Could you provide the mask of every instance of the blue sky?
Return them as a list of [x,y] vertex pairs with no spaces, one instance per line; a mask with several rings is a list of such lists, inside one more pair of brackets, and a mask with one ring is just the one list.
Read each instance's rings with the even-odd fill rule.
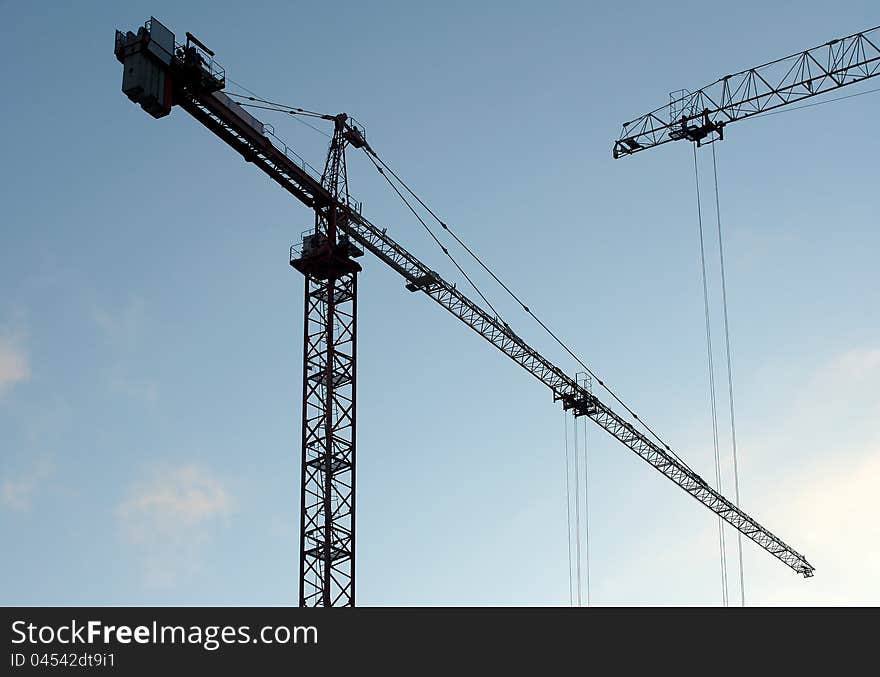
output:
[[[610,148],[622,122],[664,103],[670,90],[705,85],[715,78],[879,23],[875,3],[641,3],[338,3],[334,6],[155,2],[5,3],[3,185],[0,291],[0,600],[12,604],[294,604],[297,584],[302,278],[286,264],[288,247],[311,222],[311,214],[179,110],[157,122],[120,93],[121,68],[112,55],[113,30],[133,28],[154,14],[180,35],[190,30],[216,51],[230,78],[267,97],[315,110],[353,113],[367,128],[370,142],[687,461],[706,477],[714,476],[691,148],[679,143],[615,162]],[[880,475],[880,401],[873,386],[880,374],[880,316],[877,309],[876,121],[880,97],[871,95],[730,126],[717,147],[735,371],[742,505],[816,565],[817,576],[806,582],[757,547],[744,545],[746,596],[749,604],[880,603],[876,482]],[[396,274],[367,257],[359,285],[358,602],[365,605],[569,604],[562,415],[545,388],[421,295],[408,294]],[[722,600],[714,516],[593,425],[589,429],[591,599],[598,604],[717,604]],[[351,158],[350,182],[368,217],[445,275],[449,266],[361,157]],[[314,164],[321,163],[327,139],[294,121],[262,116]],[[572,374],[576,367],[515,308],[501,304],[515,329]],[[724,493],[732,492],[729,439],[723,415]],[[718,311],[717,258],[711,258],[710,284]],[[731,564],[731,599],[738,600],[738,570]]]

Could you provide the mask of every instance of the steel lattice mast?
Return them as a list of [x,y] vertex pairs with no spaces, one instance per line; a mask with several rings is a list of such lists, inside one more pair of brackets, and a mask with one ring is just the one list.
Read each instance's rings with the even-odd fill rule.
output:
[[723,129],[729,123],[772,110],[872,78],[880,74],[880,25],[756,67],[723,77],[710,85],[694,91],[682,90],[671,94],[669,103],[623,125],[620,137],[613,143],[613,158],[626,156],[676,140],[689,140],[699,144],[723,138]]
[[357,274],[362,269],[352,258],[363,253],[338,234],[348,218],[349,197],[345,153],[350,138],[357,139],[348,128],[345,114],[334,117],[334,131],[321,182],[331,199],[322,207],[315,209],[315,228],[304,236],[301,249],[291,249],[291,265],[305,275],[302,437],[300,564],[299,602],[301,606],[354,606],[355,483]]
[[[173,47],[162,71],[174,99],[162,100],[160,89],[149,98],[137,82],[122,91],[157,118],[169,114],[172,103],[181,107],[243,157],[316,213],[315,228],[304,237],[302,248],[291,248],[291,264],[306,275],[304,370],[302,514],[300,605],[354,605],[354,520],[356,320],[356,279],[360,266],[351,259],[363,253],[352,243],[359,244],[401,275],[410,291],[424,293],[552,390],[554,400],[578,416],[586,416],[715,513],[796,572],[809,577],[815,570],[803,556],[710,486],[669,449],[660,446],[520,338],[506,323],[474,302],[362,215],[348,195],[344,150],[347,146],[368,148],[363,132],[344,115],[325,117],[334,121],[334,134],[322,179],[315,178],[283,142],[273,142],[264,126],[221,92],[226,76],[213,60],[213,54],[188,34],[187,47]],[[153,18],[139,34],[117,32],[116,57],[126,65],[150,43],[152,34],[166,29]]]

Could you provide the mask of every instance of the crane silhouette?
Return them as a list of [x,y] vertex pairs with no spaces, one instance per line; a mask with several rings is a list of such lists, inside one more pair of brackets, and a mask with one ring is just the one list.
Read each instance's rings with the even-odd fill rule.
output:
[[[135,32],[116,32],[115,55],[124,67],[122,91],[151,115],[161,119],[177,105],[315,213],[314,225],[290,251],[290,264],[305,277],[299,605],[304,606],[353,606],[355,602],[355,518],[357,278],[362,266],[356,261],[366,250],[399,274],[410,292],[425,294],[549,388],[554,400],[577,417],[586,416],[677,485],[790,568],[808,578],[815,571],[806,558],[713,488],[646,427],[647,433],[599,399],[588,384],[568,374],[519,337],[504,320],[472,300],[366,218],[348,190],[346,152],[350,149],[364,151],[384,176],[393,173],[367,141],[365,130],[346,114],[328,115],[291,108],[287,110],[333,123],[333,132],[323,173],[319,177],[266,126],[225,93],[225,70],[214,60],[214,53],[188,32],[185,44],[177,45],[172,32],[153,17]],[[629,408],[625,411],[644,426]]]

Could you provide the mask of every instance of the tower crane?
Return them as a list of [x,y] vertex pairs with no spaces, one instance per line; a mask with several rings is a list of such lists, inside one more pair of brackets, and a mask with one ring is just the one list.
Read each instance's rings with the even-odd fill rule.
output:
[[809,578],[815,570],[805,557],[713,488],[666,445],[661,445],[599,399],[587,385],[563,371],[517,335],[507,323],[465,295],[364,216],[360,205],[349,195],[345,153],[350,147],[380,158],[367,142],[365,129],[346,114],[331,115],[303,112],[333,123],[334,130],[322,176],[316,176],[295,153],[275,137],[274,132],[227,95],[225,71],[214,59],[214,53],[189,32],[183,45],[176,43],[174,33],[153,17],[135,32],[116,31],[114,53],[123,66],[123,93],[155,118],[165,117],[177,105],[315,213],[314,225],[290,251],[290,264],[305,276],[300,557],[299,600],[300,606],[353,606],[355,602],[355,469],[357,276],[362,266],[355,260],[368,251],[402,277],[409,292],[422,292],[549,388],[555,401],[578,417],[586,416],[677,485],[797,573]]
[[[725,127],[730,123],[756,116],[851,85],[863,82],[880,74],[880,26],[876,26],[770,62],[720,78],[709,85],[693,91],[685,89],[669,93],[669,103],[624,124],[619,137],[613,143],[612,156],[617,159],[674,141],[688,141],[693,143],[704,295],[711,399],[714,419],[715,401],[708,296],[696,148],[723,140]],[[735,420],[726,287],[716,160],[713,145],[712,158],[715,183],[719,249],[725,335],[736,497],[739,503],[739,487],[737,473]],[[739,538],[740,584],[744,588],[740,534]],[[724,571],[724,540],[721,534],[721,558]],[[719,481],[717,438],[716,433],[716,475]],[[722,574],[725,599],[727,594],[725,574]]]
[[771,62],[730,75],[726,75],[707,86],[693,91],[680,90],[671,94],[669,103],[624,124],[620,136],[613,144],[613,157],[617,159],[676,140],[686,140],[700,145],[722,139],[727,124],[864,81],[880,74],[880,25]]

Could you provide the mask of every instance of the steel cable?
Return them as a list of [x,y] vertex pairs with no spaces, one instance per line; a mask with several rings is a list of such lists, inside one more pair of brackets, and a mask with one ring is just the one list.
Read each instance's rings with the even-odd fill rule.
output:
[[694,472],[692,468],[679,456],[675,453],[667,443],[646,423],[588,366],[526,305],[518,295],[509,288],[483,261],[466,243],[462,241],[452,229],[429,207],[371,147],[367,146],[365,150],[373,163],[378,161],[413,198],[434,218],[440,226],[450,234],[453,238],[506,292],[517,303],[551,336],[558,345],[594,378],[613,399],[628,412],[630,416],[646,429],[649,433],[658,442],[689,471]]
[[441,249],[480,297],[489,307],[498,318],[498,313],[494,306],[480,290],[458,263],[448,250],[437,237],[433,231],[421,217],[388,177],[380,166],[370,158],[377,171],[382,175],[391,187],[417,219],[435,242]]
[[[720,205],[715,144],[712,145],[713,173],[714,177],[718,241],[719,245],[720,272],[722,291],[723,314],[730,412],[735,496],[735,506],[740,507],[740,500],[737,445],[732,367],[726,283],[722,230],[720,212]],[[742,534],[737,529],[737,542],[741,589],[741,606],[745,606],[744,577],[742,546]]]
[[[699,231],[702,278],[709,381],[712,421],[716,484],[716,490],[721,493],[721,474],[717,416],[716,392],[715,385],[708,288],[701,206],[698,166],[697,162],[696,143],[693,147]],[[724,606],[728,606],[728,589],[726,559],[723,524],[722,519],[719,514],[718,519],[720,557],[721,563],[722,597]]]
[[590,575],[590,535],[589,524],[590,520],[589,515],[589,491],[588,487],[589,481],[588,453],[587,444],[587,431],[586,420],[583,420],[584,463],[584,492],[585,522],[585,563],[586,585],[586,604],[589,608],[591,604]]
[[568,434],[568,412],[563,410],[565,449],[565,464],[566,498],[567,528],[568,552],[569,595],[569,607],[573,606],[573,583],[572,560],[571,526],[570,469],[570,464]]
[[579,465],[579,449],[577,427],[577,419],[573,415],[574,441],[574,449],[575,447],[574,460],[575,492],[575,512],[576,518],[575,522],[576,544],[577,601],[577,606],[580,607],[582,599],[581,588],[581,540],[580,517]]

